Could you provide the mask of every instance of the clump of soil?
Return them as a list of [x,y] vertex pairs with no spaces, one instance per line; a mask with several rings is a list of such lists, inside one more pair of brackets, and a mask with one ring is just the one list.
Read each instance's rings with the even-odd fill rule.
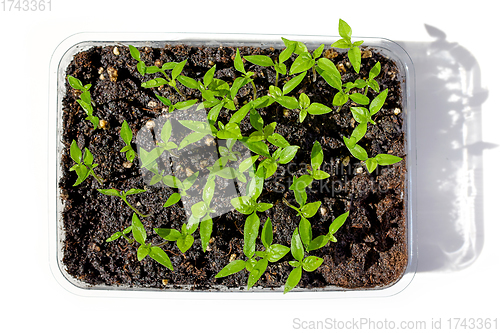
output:
[[[128,244],[124,238],[108,243],[104,242],[108,237],[130,225],[133,212],[117,197],[106,196],[98,192],[99,187],[120,189],[145,188],[147,192],[128,197],[131,204],[148,217],[141,219],[148,233],[148,241],[159,244],[162,240],[152,230],[159,227],[180,229],[187,216],[181,203],[167,208],[162,208],[169,196],[177,190],[166,187],[150,186],[137,158],[130,164],[120,150],[125,146],[120,137],[121,124],[125,119],[135,135],[150,121],[165,118],[166,110],[154,94],[166,97],[175,103],[183,99],[175,90],[167,86],[151,89],[141,88],[141,83],[162,75],[156,74],[140,75],[127,47],[121,46],[92,47],[75,55],[65,72],[92,86],[90,91],[95,102],[94,115],[106,122],[105,129],[94,129],[77,102],[78,93],[67,84],[67,92],[63,100],[63,117],[60,189],[63,203],[62,220],[64,232],[63,262],[69,275],[87,284],[166,289],[189,287],[195,289],[244,288],[247,282],[247,273],[243,271],[225,278],[215,279],[215,275],[233,259],[245,259],[243,252],[243,228],[246,216],[234,211],[215,218],[212,236],[207,252],[202,251],[198,231],[192,248],[183,255],[172,241],[163,247],[175,268],[171,271],[149,258],[139,262],[136,255],[137,244]],[[385,105],[374,118],[376,125],[369,125],[367,134],[359,143],[372,157],[381,152],[403,157],[403,161],[391,166],[381,167],[371,174],[355,158],[351,157],[342,140],[342,136],[349,136],[356,124],[349,109],[352,102],[325,115],[307,117],[303,123],[298,123],[298,110],[286,110],[276,103],[259,111],[266,124],[278,122],[276,130],[292,144],[301,146],[291,166],[279,169],[273,178],[266,180],[260,201],[274,203],[273,208],[259,214],[262,226],[269,216],[275,229],[274,242],[290,246],[291,235],[300,222],[295,212],[282,202],[283,197],[294,204],[293,193],[288,189],[293,177],[305,174],[313,143],[318,140],[324,151],[323,170],[331,174],[329,179],[314,182],[308,193],[308,202],[322,201],[321,209],[310,221],[313,227],[313,237],[327,233],[330,224],[334,218],[349,210],[351,215],[335,236],[339,240],[311,253],[324,259],[323,265],[313,273],[304,272],[299,288],[337,287],[342,288],[368,288],[388,286],[401,277],[407,266],[405,187],[405,136],[402,111],[402,100],[398,69],[393,62],[374,50],[364,49],[361,72],[357,75],[349,64],[346,54],[325,50],[324,54],[337,64],[345,82],[368,77],[369,70],[380,60],[382,70],[377,79],[382,90],[388,88],[389,92]],[[182,74],[201,81],[212,64],[217,64],[215,77],[230,82],[240,75],[232,68],[236,48],[177,45],[167,45],[163,48],[139,47],[143,61],[149,66],[188,59]],[[91,151],[98,166],[95,171],[105,181],[102,186],[92,177],[74,188],[77,175],[68,169],[74,164],[68,153],[72,140]],[[315,81],[310,74],[290,95],[307,94],[312,101],[330,106],[335,92],[320,76]],[[257,286],[272,288],[283,286],[292,268],[287,262],[293,258],[290,253],[278,263],[271,263]],[[246,70],[254,71],[257,96],[264,96],[275,79],[275,70],[246,63]],[[280,50],[251,47],[240,47],[241,55],[264,54],[276,59]],[[254,96],[251,84],[240,89],[235,101],[240,108]],[[178,85],[181,91],[189,98],[201,100],[200,92]],[[248,117],[241,122],[242,135],[248,135],[252,130]],[[234,112],[223,108],[218,118],[225,124]],[[189,160],[184,159],[183,169],[188,175]],[[377,95],[370,89],[367,96],[371,99]],[[287,80],[281,75],[280,86]]]

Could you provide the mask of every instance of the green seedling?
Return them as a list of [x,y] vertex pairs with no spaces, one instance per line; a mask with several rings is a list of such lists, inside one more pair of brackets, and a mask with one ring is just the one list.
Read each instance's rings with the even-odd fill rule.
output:
[[303,230],[300,230],[300,225],[299,227],[301,237],[303,243],[302,234],[307,235],[306,238],[310,237],[310,241],[306,246],[307,252],[319,249],[325,246],[330,242],[338,242],[334,235],[338,230],[345,222],[350,212],[347,212],[334,219],[334,221],[330,224],[328,234],[324,235],[317,236],[316,238],[312,239],[312,230],[309,224],[309,230],[307,225],[303,225]]
[[173,193],[166,202],[163,207],[168,207],[178,202],[181,198],[181,196],[190,197],[187,192],[193,185],[199,175],[199,171],[191,175],[182,181],[178,178],[172,175],[163,175],[163,169],[161,174],[156,174],[153,176],[150,184],[154,185],[160,181],[162,181],[165,185],[169,187],[178,189],[180,193]]
[[209,177],[203,189],[202,201],[199,202],[191,206],[192,216],[199,221],[201,220],[200,225],[199,223],[200,228],[199,232],[202,245],[202,249],[204,252],[206,251],[211,237],[213,226],[213,221],[210,215],[212,213],[216,213],[215,209],[211,207],[211,202],[213,198],[215,189],[215,182],[214,177]]
[[87,147],[82,153],[75,140],[73,140],[70,149],[70,155],[72,159],[76,164],[71,167],[69,171],[75,171],[78,177],[76,181],[72,186],[76,186],[80,184],[91,174],[101,185],[103,182],[103,180],[95,174],[94,168],[99,165],[93,163],[93,156]]
[[130,226],[121,231],[119,231],[113,234],[113,235],[106,239],[106,242],[111,242],[120,238],[121,237],[122,237],[127,240],[129,244],[132,244],[134,241],[135,240],[130,238],[126,235],[132,231],[132,226]]
[[241,87],[237,84],[230,87],[228,83],[220,79],[214,78],[216,67],[215,65],[206,72],[203,79],[203,83],[197,81],[197,88],[201,93],[204,102],[199,107],[207,108],[211,108],[211,109],[207,116],[209,123],[213,124],[217,121],[218,115],[222,107],[231,110],[235,110],[234,98]]
[[[167,85],[175,89],[178,94],[182,96],[182,98],[187,99],[185,95],[181,92],[177,86],[177,81],[184,85],[190,86],[193,79],[180,75],[187,61],[187,60],[180,62],[170,62],[163,64],[161,68],[154,66],[146,66],[144,62],[141,59],[139,50],[130,44],[129,46],[130,54],[138,62],[137,67],[139,73],[144,76],[146,74],[154,74],[159,72],[163,74],[165,78],[156,78],[142,83],[140,87],[147,88],[152,88]],[[171,69],[171,74],[170,76],[165,72]]]
[[142,217],[147,217],[150,215],[144,215],[140,213],[137,209],[130,204],[126,198],[129,195],[133,195],[143,193],[147,191],[143,189],[136,189],[132,188],[127,191],[121,191],[114,189],[98,189],[99,192],[105,195],[112,196],[116,196],[120,198],[137,214]]
[[330,174],[327,173],[321,170],[320,169],[321,165],[323,162],[324,157],[323,150],[320,143],[317,141],[314,142],[311,154],[311,169],[313,170],[307,170],[310,175],[316,180],[320,180],[325,179],[330,177]]
[[[291,249],[281,244],[272,244],[273,240],[273,230],[271,221],[268,217],[262,229],[261,240],[265,250],[263,251],[250,251],[244,252],[248,260],[233,260],[222,269],[215,277],[220,278],[234,274],[246,269],[249,273],[247,285],[247,290],[249,290],[260,278],[267,269],[269,262],[273,263],[282,259]],[[245,230],[245,232],[252,232],[255,230]],[[248,248],[244,242],[244,248]],[[262,259],[257,260],[257,256]],[[254,237],[249,235],[247,238]]]
[[234,89],[238,90],[242,87],[249,83],[251,83],[253,88],[253,99],[256,100],[257,98],[257,90],[254,82],[253,77],[255,73],[250,71],[248,72],[245,70],[243,62],[240,53],[238,48],[234,59],[234,67],[238,72],[242,73],[242,76],[235,79],[234,84],[233,82]]
[[320,103],[311,103],[309,98],[305,93],[301,93],[299,97],[299,111],[300,109],[299,118],[299,122],[302,123],[308,114],[313,115],[320,115],[328,113],[332,111],[330,108]]
[[[299,177],[294,176],[292,185],[290,186],[290,190],[294,191],[294,196],[296,201],[299,205],[299,207],[301,207],[306,204],[307,198],[306,188],[310,186],[314,180],[313,176],[309,175],[303,175]],[[285,203],[287,203],[286,199],[285,201],[284,199]]]
[[[317,62],[319,58],[322,54],[324,49],[325,44],[323,44],[316,48],[311,55],[305,46],[302,49],[297,47],[295,53],[298,53],[298,56],[292,64],[290,68],[289,74],[291,75],[300,73],[305,72],[310,69],[312,69],[313,76],[312,80],[316,82],[316,68]],[[302,50],[298,52],[297,50]],[[302,81],[302,79],[299,80]]]
[[166,241],[175,241],[177,246],[182,253],[185,253],[192,246],[194,242],[194,237],[191,235],[198,229],[198,222],[190,222],[182,224],[181,231],[175,229],[161,228],[154,228],[154,231],[162,238]]
[[366,159],[365,164],[367,168],[367,170],[371,173],[376,169],[378,165],[380,165],[384,166],[394,164],[399,162],[403,159],[400,157],[388,154],[379,154],[374,157]]
[[278,164],[286,164],[290,162],[295,156],[300,146],[291,145],[284,148],[277,148],[270,158],[265,159],[259,164],[259,168],[265,168],[266,172],[265,173],[265,179],[272,177],[278,168]]
[[[351,154],[353,156],[361,161],[365,161],[368,159],[368,155],[365,149],[357,143],[363,138],[366,133],[368,123],[375,124],[374,120],[372,118],[382,107],[384,105],[388,92],[388,88],[374,98],[369,105],[369,109],[362,107],[351,107],[351,110],[353,117],[359,124],[353,131],[353,132],[349,138],[343,137],[344,142]],[[369,161],[367,165],[368,170],[374,170],[379,162],[374,158]],[[390,161],[384,157],[380,157],[380,161],[383,163],[387,163]],[[400,160],[397,159],[393,159],[395,164]],[[388,164],[380,164],[384,166]]]
[[141,167],[153,172],[158,177],[152,179],[152,183],[156,183],[161,180],[161,176],[158,172],[158,167],[157,160],[166,150],[171,155],[175,156],[177,155],[173,152],[179,149],[177,145],[173,142],[169,142],[172,132],[172,128],[171,121],[167,120],[164,124],[161,131],[160,136],[161,141],[157,142],[157,146],[150,151],[146,151],[142,146],[139,151],[140,152],[139,156],[142,164]]
[[291,246],[291,251],[292,255],[295,260],[288,262],[290,266],[295,267],[290,273],[285,284],[284,289],[284,293],[287,293],[291,290],[297,286],[301,279],[303,270],[310,272],[314,271],[323,263],[323,259],[315,256],[311,256],[305,257],[304,248],[299,235],[297,227],[292,235]]
[[100,127],[100,123],[99,118],[93,115],[93,109],[94,103],[91,98],[90,92],[91,84],[83,85],[81,81],[77,79],[72,76],[68,75],[67,78],[69,83],[71,87],[81,92],[80,97],[81,98],[76,100],[86,113],[88,117],[84,120],[89,120],[93,125],[93,129]]
[[173,104],[168,98],[157,95],[155,95],[164,105],[168,107],[168,112],[170,113],[176,110],[185,110],[190,108],[198,102],[198,100],[197,99],[193,99],[184,101],[176,102],[178,103]]
[[[375,79],[380,73],[381,69],[381,65],[378,61],[371,70],[370,70],[368,79],[364,80],[359,79],[358,87],[361,88],[365,88],[364,95],[367,95],[368,89],[369,87],[373,89],[375,92],[379,93],[380,91],[380,87],[378,83]],[[355,81],[358,82],[358,80]]]
[[269,203],[257,203],[255,197],[260,196],[260,193],[254,191],[253,196],[242,196],[231,199],[231,203],[236,210],[241,213],[248,216],[246,219],[244,227],[244,253],[250,258],[252,257],[255,251],[255,245],[260,225],[260,220],[256,212],[263,212],[273,207],[273,204]]
[[296,42],[286,40],[287,44],[285,48],[281,51],[278,57],[277,61],[273,61],[269,56],[259,55],[255,55],[245,56],[244,58],[251,63],[259,66],[266,67],[274,67],[276,73],[275,86],[278,86],[279,79],[279,75],[287,75],[287,69],[285,63],[291,56],[295,50]]
[[356,72],[358,74],[360,70],[361,60],[361,51],[359,47],[364,41],[357,41],[353,43],[351,42],[352,31],[351,27],[344,21],[340,18],[338,29],[339,33],[342,38],[331,45],[332,47],[344,49],[348,49],[348,58]]
[[296,207],[284,199],[282,200],[291,208],[297,211],[297,216],[300,216],[299,230],[302,241],[307,249],[312,239],[312,230],[310,221],[308,219],[314,216],[317,212],[321,205],[321,201],[317,201],[312,203],[302,204],[301,202],[299,207]]
[[359,79],[356,83],[348,82],[342,85],[342,89],[337,92],[334,97],[332,104],[340,107],[347,103],[350,98],[354,103],[362,105],[367,105],[370,103],[370,99],[365,95],[361,93],[356,92],[352,93],[349,91],[355,88],[360,88],[364,87],[364,81]]
[[241,153],[237,151],[233,151],[234,144],[238,141],[234,139],[229,139],[227,140],[226,141],[226,147],[223,146],[219,146],[219,151],[220,159],[219,157],[220,165],[224,166],[230,161],[234,162],[238,161],[238,159],[242,157]]
[[135,158],[136,154],[134,150],[131,145],[132,137],[133,139],[133,134],[127,122],[123,120],[122,126],[120,131],[120,135],[124,142],[125,142],[126,146],[120,150],[120,152],[124,152],[126,153],[126,157],[129,162],[132,162]]
[[299,102],[296,97],[290,96],[286,96],[280,88],[275,86],[270,86],[269,89],[269,95],[272,99],[273,103],[275,101],[284,107],[291,110],[296,109],[299,107]]
[[137,257],[139,261],[142,261],[145,257],[150,256],[154,260],[171,270],[173,270],[173,266],[168,255],[165,252],[165,251],[158,246],[152,245],[152,243],[146,243],[147,235],[146,231],[142,223],[134,212],[132,219],[132,233],[134,238],[140,245],[137,251]]

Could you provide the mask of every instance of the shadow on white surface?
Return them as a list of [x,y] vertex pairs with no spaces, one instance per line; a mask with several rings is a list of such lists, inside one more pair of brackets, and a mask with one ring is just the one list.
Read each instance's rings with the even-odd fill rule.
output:
[[480,254],[483,246],[483,161],[482,154],[485,149],[494,149],[496,145],[482,142],[482,123],[481,106],[488,96],[488,91],[481,86],[481,74],[479,66],[473,55],[459,44],[448,42],[445,33],[436,28],[426,25],[427,32],[436,39],[433,43],[400,42],[414,62],[416,75],[417,135],[417,195],[418,206],[417,210],[418,250],[418,272],[459,270],[472,264]]

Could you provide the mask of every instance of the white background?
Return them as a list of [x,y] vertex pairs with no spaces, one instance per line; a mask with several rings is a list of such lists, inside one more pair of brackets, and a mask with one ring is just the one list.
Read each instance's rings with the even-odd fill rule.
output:
[[[496,318],[500,326],[499,295],[499,244],[498,191],[499,135],[500,112],[496,101],[500,83],[498,30],[498,12],[493,1],[340,1],[223,1],[84,1],[52,0],[52,10],[43,12],[0,12],[1,116],[1,140],[3,147],[1,173],[2,208],[1,267],[2,304],[7,308],[0,312],[2,326],[16,332],[31,332],[48,329],[53,332],[143,331],[147,332],[188,331],[281,332],[294,331],[294,317],[305,323],[328,319],[344,321],[367,319],[375,321],[425,321],[429,332],[432,320],[442,319],[442,331],[446,331],[448,318]],[[412,282],[405,290],[392,297],[313,300],[250,300],[240,301],[100,298],[76,296],[63,289],[50,273],[48,252],[47,163],[48,141],[49,58],[59,43],[72,34],[82,32],[229,32],[319,35],[337,35],[337,18],[344,18],[352,27],[356,36],[384,37],[401,43],[413,58],[417,75],[418,199],[419,266]]]

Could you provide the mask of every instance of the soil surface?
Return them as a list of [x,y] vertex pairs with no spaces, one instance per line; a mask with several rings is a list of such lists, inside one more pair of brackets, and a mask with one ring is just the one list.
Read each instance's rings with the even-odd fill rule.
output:
[[[170,257],[175,271],[169,270],[148,257],[139,262],[137,258],[137,243],[130,244],[123,238],[106,244],[107,238],[131,225],[132,210],[119,198],[101,194],[96,189],[111,188],[126,190],[133,188],[148,189],[145,193],[128,196],[129,202],[141,212],[151,216],[141,219],[148,233],[148,241],[158,244],[163,241],[152,230],[159,227],[180,229],[187,216],[181,203],[163,209],[163,204],[176,189],[149,185],[148,173],[141,169],[139,158],[130,163],[120,151],[125,146],[120,134],[121,123],[126,120],[134,133],[133,146],[137,150],[136,134],[152,119],[156,128],[170,115],[154,94],[168,97],[174,103],[183,99],[172,87],[141,88],[141,83],[156,77],[162,77],[160,73],[141,76],[126,46],[95,47],[76,55],[65,72],[92,86],[90,91],[95,104],[94,115],[107,122],[105,128],[95,130],[77,101],[79,93],[67,84],[67,92],[63,100],[62,158],[62,175],[59,182],[63,210],[61,219],[65,236],[63,247],[63,262],[69,274],[89,285],[105,285],[167,289],[188,287],[193,289],[242,288],[246,286],[248,273],[244,271],[216,280],[215,275],[233,259],[246,259],[243,253],[243,228],[246,216],[234,210],[214,218],[212,238],[207,251],[202,251],[198,230],[194,234],[194,245],[185,253],[181,253],[173,241],[162,247]],[[308,254],[324,258],[324,262],[315,272],[303,274],[299,287],[308,288],[338,287],[343,288],[368,288],[388,286],[401,277],[407,266],[405,187],[405,138],[399,73],[394,63],[374,50],[363,49],[361,73],[356,75],[345,54],[327,48],[322,54],[337,64],[345,82],[368,77],[369,71],[379,60],[383,68],[377,79],[381,89],[390,89],[386,103],[374,118],[376,125],[369,125],[367,135],[358,143],[367,150],[369,156],[386,153],[403,157],[403,161],[391,166],[378,167],[371,175],[358,160],[349,155],[341,137],[349,136],[356,125],[348,106],[357,106],[351,101],[330,113],[317,116],[308,115],[303,123],[298,123],[298,110],[286,110],[276,103],[259,111],[265,123],[278,122],[276,130],[292,144],[301,147],[289,167],[280,167],[274,177],[266,180],[260,201],[274,203],[274,207],[259,215],[262,226],[268,217],[272,220],[275,233],[273,242],[289,246],[292,234],[300,222],[294,211],[282,202],[283,197],[295,205],[293,192],[288,190],[292,177],[305,174],[313,143],[319,141],[324,151],[323,170],[331,174],[329,179],[314,182],[308,190],[308,202],[322,201],[321,209],[310,220],[313,227],[313,237],[327,233],[330,224],[334,218],[349,210],[351,215],[335,235],[338,241]],[[216,63],[215,77],[230,82],[240,75],[232,68],[236,48],[175,45],[167,45],[163,48],[139,47],[143,61],[149,66],[188,59],[182,74],[201,81],[206,71]],[[95,171],[105,182],[101,185],[91,176],[78,186],[73,186],[77,178],[76,173],[69,170],[74,164],[68,153],[72,140],[91,151],[97,164]],[[336,92],[319,75],[315,81],[310,72],[301,84],[289,94],[298,97],[302,91],[313,101],[330,106]],[[290,253],[277,263],[270,263],[267,270],[256,285],[265,288],[283,287],[292,267],[286,262],[293,259]],[[274,68],[258,66],[245,62],[246,71],[254,71],[258,97],[267,94],[267,86],[275,82]],[[251,47],[240,47],[241,55],[264,54],[276,59],[280,50]],[[241,107],[253,97],[252,85],[248,84],[240,90],[235,101]],[[192,166],[188,156],[182,156],[180,170],[188,175],[197,166]],[[199,92],[178,84],[179,90],[189,98],[202,99]],[[248,115],[241,123],[243,135],[252,133]],[[234,112],[223,108],[218,119],[226,123]],[[225,181],[219,180],[219,191],[223,191]],[[217,143],[202,140],[199,144],[213,145]],[[371,100],[376,94],[369,88],[368,96]],[[287,81],[280,75],[280,88]],[[215,201],[224,195],[216,192]],[[257,251],[263,246],[258,238]],[[210,156],[200,158],[210,163]],[[288,69],[293,58],[286,62]]]

